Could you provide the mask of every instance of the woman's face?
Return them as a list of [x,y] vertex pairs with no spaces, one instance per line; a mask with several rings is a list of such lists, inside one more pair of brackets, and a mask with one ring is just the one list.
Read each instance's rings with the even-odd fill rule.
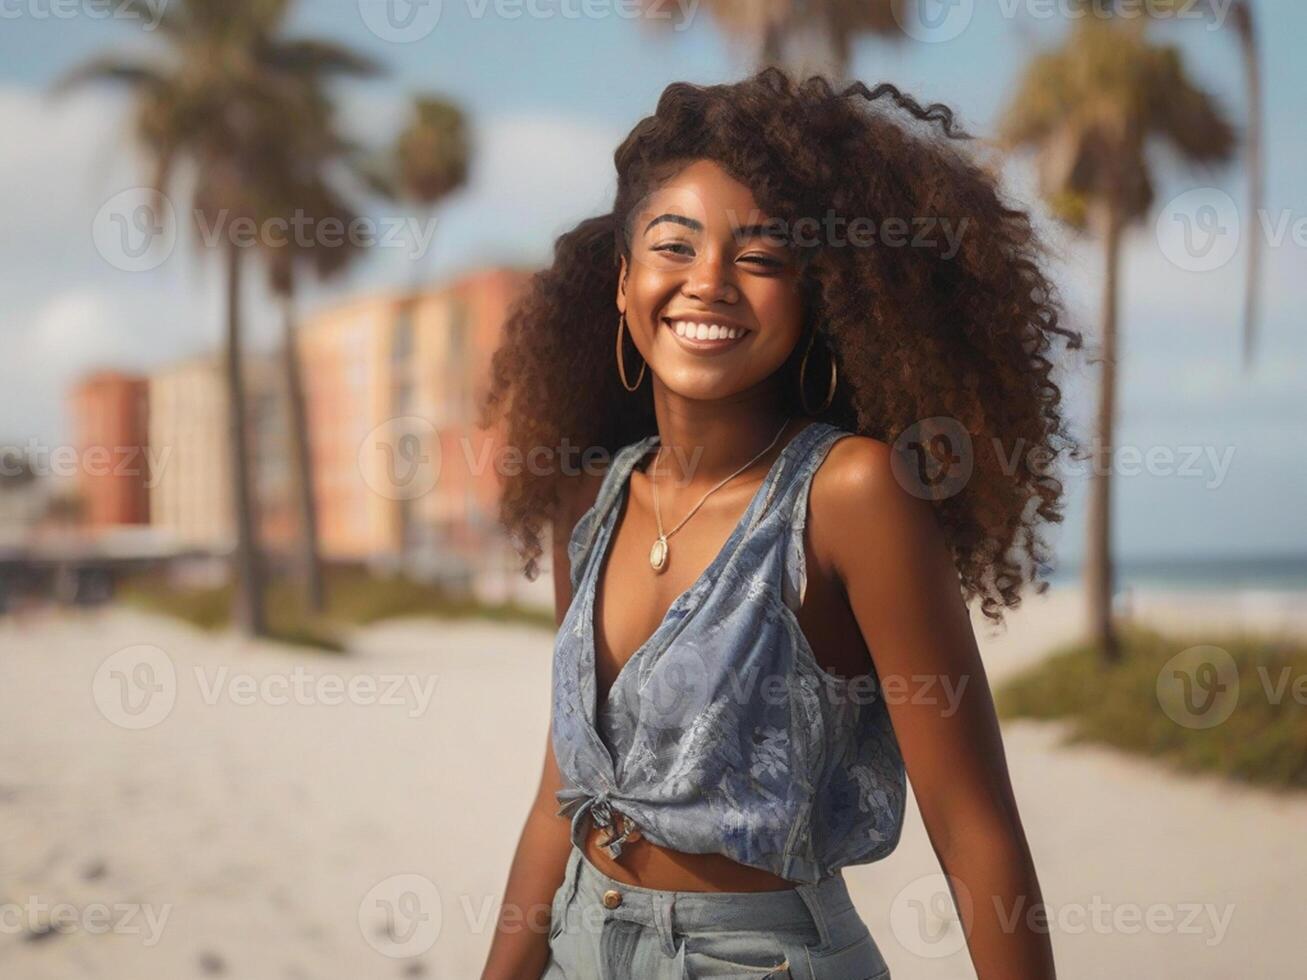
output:
[[[682,397],[704,400],[733,396],[766,380],[786,361],[802,334],[802,308],[798,264],[775,224],[759,208],[751,192],[712,161],[702,159],[691,164],[649,196],[633,211],[628,228],[632,259],[622,261],[617,300],[634,341],[659,383]],[[638,377],[639,361],[627,358],[627,382]]]

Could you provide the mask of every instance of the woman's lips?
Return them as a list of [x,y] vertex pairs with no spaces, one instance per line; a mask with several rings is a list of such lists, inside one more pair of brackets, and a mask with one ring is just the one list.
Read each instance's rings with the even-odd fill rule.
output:
[[[695,354],[718,354],[734,348],[748,338],[752,331],[721,324],[710,324],[705,321],[678,320],[664,317],[662,322],[679,344],[688,351]],[[728,333],[739,334],[733,337]]]

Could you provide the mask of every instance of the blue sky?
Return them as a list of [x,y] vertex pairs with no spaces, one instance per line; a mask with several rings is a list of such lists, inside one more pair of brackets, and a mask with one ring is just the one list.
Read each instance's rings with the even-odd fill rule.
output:
[[[1286,234],[1268,247],[1262,346],[1254,372],[1239,370],[1239,332],[1242,250],[1216,271],[1190,272],[1169,260],[1180,227],[1147,225],[1133,232],[1127,249],[1122,314],[1122,443],[1155,454],[1151,472],[1123,474],[1116,484],[1118,549],[1126,556],[1307,551],[1307,460],[1301,450],[1307,428],[1307,336],[1301,328],[1307,248],[1307,148],[1301,106],[1307,71],[1296,44],[1307,34],[1307,8],[1298,3],[1259,3],[1266,72],[1269,147],[1268,220]],[[361,139],[380,144],[401,125],[407,97],[427,90],[457,100],[471,117],[477,154],[470,184],[442,209],[423,271],[431,277],[491,262],[545,263],[555,235],[611,202],[613,148],[671,81],[728,82],[749,70],[747,53],[725,43],[704,10],[683,31],[650,31],[626,17],[624,0],[443,0],[439,23],[419,41],[397,44],[377,34],[374,0],[308,0],[297,7],[294,30],[345,41],[388,65],[388,76],[342,92],[346,122]],[[125,272],[106,263],[94,247],[91,223],[106,201],[141,182],[123,99],[102,93],[52,103],[43,92],[61,71],[95,53],[149,42],[134,24],[103,19],[94,0],[4,0],[0,20],[0,121],[10,139],[0,151],[0,194],[9,228],[0,245],[6,353],[0,376],[9,396],[0,419],[0,442],[54,446],[69,439],[62,392],[77,373],[100,365],[144,368],[217,346],[220,334],[219,278],[186,242],[152,272]],[[916,96],[953,105],[969,130],[988,134],[1028,55],[1067,29],[1062,2],[988,0],[976,4],[958,37],[937,43],[864,41],[856,48],[853,73],[865,81],[892,80]],[[1184,48],[1191,72],[1238,118],[1242,105],[1239,62],[1230,36],[1191,20],[1162,26],[1155,34]],[[1095,246],[1060,237],[1057,273],[1075,323],[1094,339],[1101,263]],[[377,286],[408,283],[415,271],[399,250],[378,249],[345,280],[307,296],[310,308]],[[1159,157],[1159,206],[1194,188],[1218,188],[1242,203],[1244,183],[1240,167],[1209,174],[1180,171]],[[1052,534],[1068,560],[1082,551],[1084,480],[1072,476],[1067,524]],[[1067,384],[1078,433],[1088,434],[1091,368],[1068,364]],[[250,331],[256,345],[276,335],[276,317],[259,289],[249,297]],[[1019,163],[1009,169],[1012,192],[1030,199],[1029,169]]]

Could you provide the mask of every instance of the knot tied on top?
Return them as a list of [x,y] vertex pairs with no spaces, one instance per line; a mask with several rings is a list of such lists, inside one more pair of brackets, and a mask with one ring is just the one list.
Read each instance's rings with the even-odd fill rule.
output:
[[[613,808],[611,796],[607,790],[602,790],[597,793],[590,793],[575,787],[566,787],[558,792],[557,797],[564,802],[557,812],[559,816],[572,815],[574,825],[588,813],[594,825],[606,832],[599,840],[600,845],[614,861],[620,856],[624,843],[640,839],[640,831],[630,817]],[[619,822],[622,828],[618,833]]]

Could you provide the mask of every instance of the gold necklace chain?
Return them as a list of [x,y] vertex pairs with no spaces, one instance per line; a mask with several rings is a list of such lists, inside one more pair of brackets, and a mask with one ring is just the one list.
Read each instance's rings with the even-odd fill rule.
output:
[[668,539],[687,522],[709,497],[713,493],[753,464],[774,446],[791,420],[791,416],[786,418],[779,430],[768,445],[752,458],[709,490],[691,510],[669,531],[664,532],[662,526],[657,487],[657,469],[663,447],[661,443],[652,468],[651,478],[655,518],[658,530],[658,536],[650,550],[650,563],[655,571],[660,571],[665,567],[669,554]]

